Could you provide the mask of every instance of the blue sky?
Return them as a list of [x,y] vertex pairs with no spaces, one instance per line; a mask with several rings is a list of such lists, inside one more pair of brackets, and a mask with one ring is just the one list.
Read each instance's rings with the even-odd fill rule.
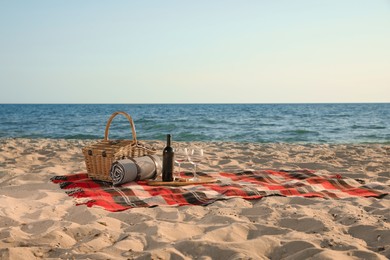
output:
[[0,103],[285,103],[348,102],[390,102],[390,1],[382,0],[286,0],[266,1],[256,0],[232,1],[228,0],[172,1],[101,1],[97,0],[69,1],[15,1],[0,1]]

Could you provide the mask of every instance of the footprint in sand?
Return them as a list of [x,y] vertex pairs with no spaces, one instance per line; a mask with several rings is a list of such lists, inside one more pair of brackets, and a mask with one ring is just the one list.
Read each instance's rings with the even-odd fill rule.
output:
[[38,221],[25,224],[21,226],[21,230],[26,233],[33,234],[40,234],[45,233],[53,226],[55,222],[52,220],[45,220],[41,221]]
[[276,235],[281,235],[289,233],[290,231],[289,229],[285,229],[277,227],[262,225],[261,225],[257,224],[259,225],[254,225],[254,229],[252,229],[248,232],[247,239],[249,240],[254,239],[259,237],[271,235],[271,236]]
[[[310,249],[316,249],[317,253],[322,250],[318,249],[317,249],[315,245],[309,242],[303,241],[293,241],[285,243],[280,247],[274,249],[272,254],[269,259],[283,259],[290,256],[303,251]],[[300,258],[303,259],[305,258]]]
[[[0,230],[4,228],[12,227],[13,226],[19,226],[20,224],[19,222],[8,217],[4,216],[0,216]],[[0,237],[2,234],[2,232],[0,232]]]
[[225,242],[240,242],[247,241],[250,225],[241,223],[234,223],[230,224],[222,225],[218,227],[209,227],[205,230],[205,234],[200,237],[200,240],[204,241]]
[[319,220],[317,220],[313,218],[308,217],[305,217],[301,218],[297,218],[299,219],[291,218],[284,218],[279,221],[279,225],[282,227],[289,228],[298,231],[308,233],[317,233],[326,231],[330,230]]
[[377,228],[375,226],[367,225],[356,225],[358,226],[353,226],[348,229],[348,234],[356,238],[358,238],[366,242],[368,246],[372,248],[373,251],[381,251],[386,250],[386,249],[390,251],[390,230],[386,230]]

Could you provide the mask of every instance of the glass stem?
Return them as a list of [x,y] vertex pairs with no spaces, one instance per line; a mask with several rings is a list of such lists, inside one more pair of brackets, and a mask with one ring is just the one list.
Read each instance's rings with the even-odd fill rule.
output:
[[195,180],[197,177],[197,173],[196,172],[197,168],[197,164],[194,164],[194,176]]

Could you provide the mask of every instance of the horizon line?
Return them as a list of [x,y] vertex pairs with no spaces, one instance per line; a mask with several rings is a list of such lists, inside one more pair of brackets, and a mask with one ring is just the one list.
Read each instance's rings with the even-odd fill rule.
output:
[[155,102],[145,103],[141,102],[129,103],[115,103],[85,102],[87,103],[73,102],[66,103],[64,102],[53,103],[47,102],[49,103],[43,102],[20,102],[0,103],[0,105],[246,105],[244,104],[253,105],[275,105],[306,104],[390,104],[390,101],[365,101],[363,102],[265,102],[261,103],[253,102],[197,102]]

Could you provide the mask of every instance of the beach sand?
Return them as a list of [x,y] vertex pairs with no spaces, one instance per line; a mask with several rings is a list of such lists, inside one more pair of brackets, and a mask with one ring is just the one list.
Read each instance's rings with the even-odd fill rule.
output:
[[[390,259],[390,195],[381,199],[371,198],[354,198],[331,200],[316,198],[284,197],[271,197],[250,201],[236,198],[224,201],[219,201],[207,206],[136,208],[120,212],[109,212],[97,207],[75,206],[75,199],[70,197],[55,184],[51,183],[50,178],[56,175],[85,172],[84,159],[80,149],[92,142],[83,140],[15,139],[0,139],[0,259],[197,259]],[[201,146],[207,151],[207,157],[199,169],[205,172],[274,169],[310,169],[326,173],[334,173],[353,178],[390,185],[390,145],[338,145],[262,144],[218,142],[208,143],[195,142],[190,144]],[[162,150],[163,142],[148,140],[148,144]],[[185,170],[190,170],[190,165],[184,165]]]

